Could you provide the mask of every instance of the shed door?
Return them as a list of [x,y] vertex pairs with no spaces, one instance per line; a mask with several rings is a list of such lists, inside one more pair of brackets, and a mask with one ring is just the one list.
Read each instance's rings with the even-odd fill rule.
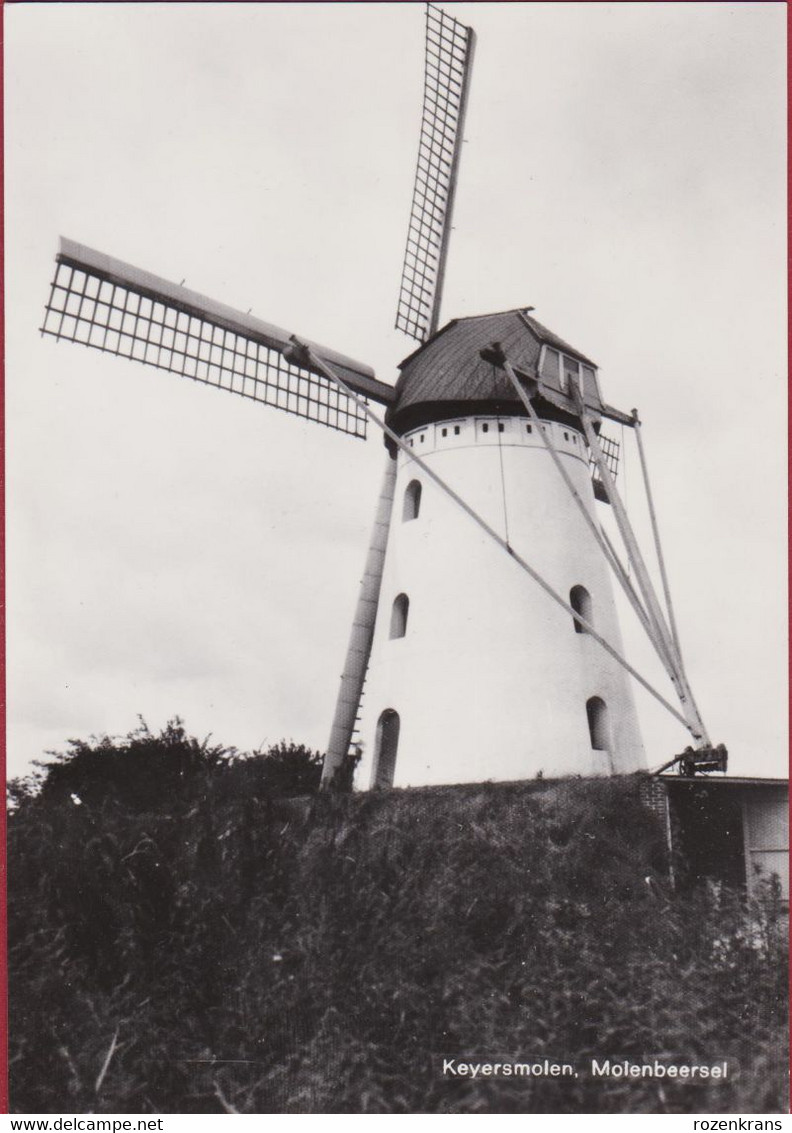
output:
[[744,886],[746,882],[746,870],[741,801],[734,792],[719,790],[716,784],[708,786],[706,782],[675,785],[670,793],[676,848],[680,851],[681,879],[691,885],[709,878],[734,887]]

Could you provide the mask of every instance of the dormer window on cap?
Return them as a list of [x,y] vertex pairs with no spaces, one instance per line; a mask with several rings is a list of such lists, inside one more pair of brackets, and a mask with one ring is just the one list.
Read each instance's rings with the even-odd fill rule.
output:
[[601,400],[595,368],[577,359],[571,355],[560,351],[543,343],[541,350],[539,369],[542,378],[568,392],[575,384],[588,405],[599,404]]

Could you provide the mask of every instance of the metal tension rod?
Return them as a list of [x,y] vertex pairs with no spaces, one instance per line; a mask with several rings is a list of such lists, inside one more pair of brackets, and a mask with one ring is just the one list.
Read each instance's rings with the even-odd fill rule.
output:
[[286,353],[287,360],[304,364],[308,360],[339,386],[383,432],[395,445],[420,467],[426,476],[431,480],[454,502],[496,543],[509,554],[522,569],[562,608],[628,672],[661,704],[684,726],[689,727],[687,719],[668,701],[616,650],[597,631],[592,624],[583,617],[568,603],[475,511],[388,426],[370,408],[363,398],[358,397],[333,370],[312,352],[309,347],[293,336],[294,349]]
[[650,622],[645,610],[641,604],[639,596],[636,594],[626,569],[619,557],[605,529],[600,525],[599,530],[602,537],[610,550],[614,568],[628,596],[633,595],[635,603],[634,607],[645,630],[667,671],[670,672],[670,663],[665,654],[659,647],[659,643],[653,636]]
[[637,410],[633,409],[634,432],[636,437],[654,540],[657,559],[662,582],[672,643],[674,647],[676,662],[687,686],[691,702],[700,718],[697,705],[688,681],[682,656],[674,610],[657,521],[642,438],[642,429]]
[[650,619],[664,645],[669,659],[674,660],[673,671],[670,675],[684,712],[686,725],[697,742],[710,747],[710,741],[704,724],[694,700],[684,672],[678,662],[672,640],[630,522],[602,452],[588,412],[578,391],[575,390],[577,409],[584,428],[589,449],[596,464],[629,558],[634,568]]
[[[669,655],[665,642],[653,631],[653,626],[644,609],[641,605],[640,610],[644,619],[642,623],[646,633],[667,673],[672,680],[678,668],[678,657]],[[611,550],[614,562],[614,566],[623,584],[634,593],[628,574],[604,528],[600,527],[600,532]],[[640,602],[636,594],[636,601]]]
[[641,424],[637,409],[633,409],[632,414],[646,495],[653,533],[657,558],[662,582],[670,629],[679,665],[683,667],[679,638],[661,544],[659,531],[650,483],[642,436]]

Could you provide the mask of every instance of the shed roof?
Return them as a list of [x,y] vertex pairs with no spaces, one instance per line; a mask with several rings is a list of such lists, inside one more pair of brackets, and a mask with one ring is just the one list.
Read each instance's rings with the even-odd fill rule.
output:
[[788,779],[777,777],[720,776],[716,775],[681,776],[675,773],[670,773],[657,776],[659,781],[672,788],[692,785],[726,790],[731,788],[748,787],[770,788],[782,793],[787,793],[789,789],[789,783]]

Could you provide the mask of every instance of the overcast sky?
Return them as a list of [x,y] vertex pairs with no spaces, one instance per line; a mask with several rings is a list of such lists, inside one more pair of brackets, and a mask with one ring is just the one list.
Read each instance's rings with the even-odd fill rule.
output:
[[[60,233],[368,362],[389,383],[414,343],[392,329],[412,185],[422,91],[423,4],[19,4],[6,6],[6,269],[8,454],[9,768],[12,775],[71,737],[126,733],[141,714],[153,728],[179,713],[191,731],[247,750],[288,737],[324,750],[383,462],[380,438],[359,441],[172,375],[38,335]],[[786,766],[785,291],[785,9],[783,3],[446,4],[479,33],[442,319],[522,306],[598,362],[606,400],[624,410],[640,409],[689,678],[714,741],[728,744],[735,774],[784,774]],[[641,690],[635,692],[651,764],[684,748],[686,732]],[[673,696],[628,611],[623,630],[632,662]],[[642,534],[638,461],[630,436],[621,483]]]

